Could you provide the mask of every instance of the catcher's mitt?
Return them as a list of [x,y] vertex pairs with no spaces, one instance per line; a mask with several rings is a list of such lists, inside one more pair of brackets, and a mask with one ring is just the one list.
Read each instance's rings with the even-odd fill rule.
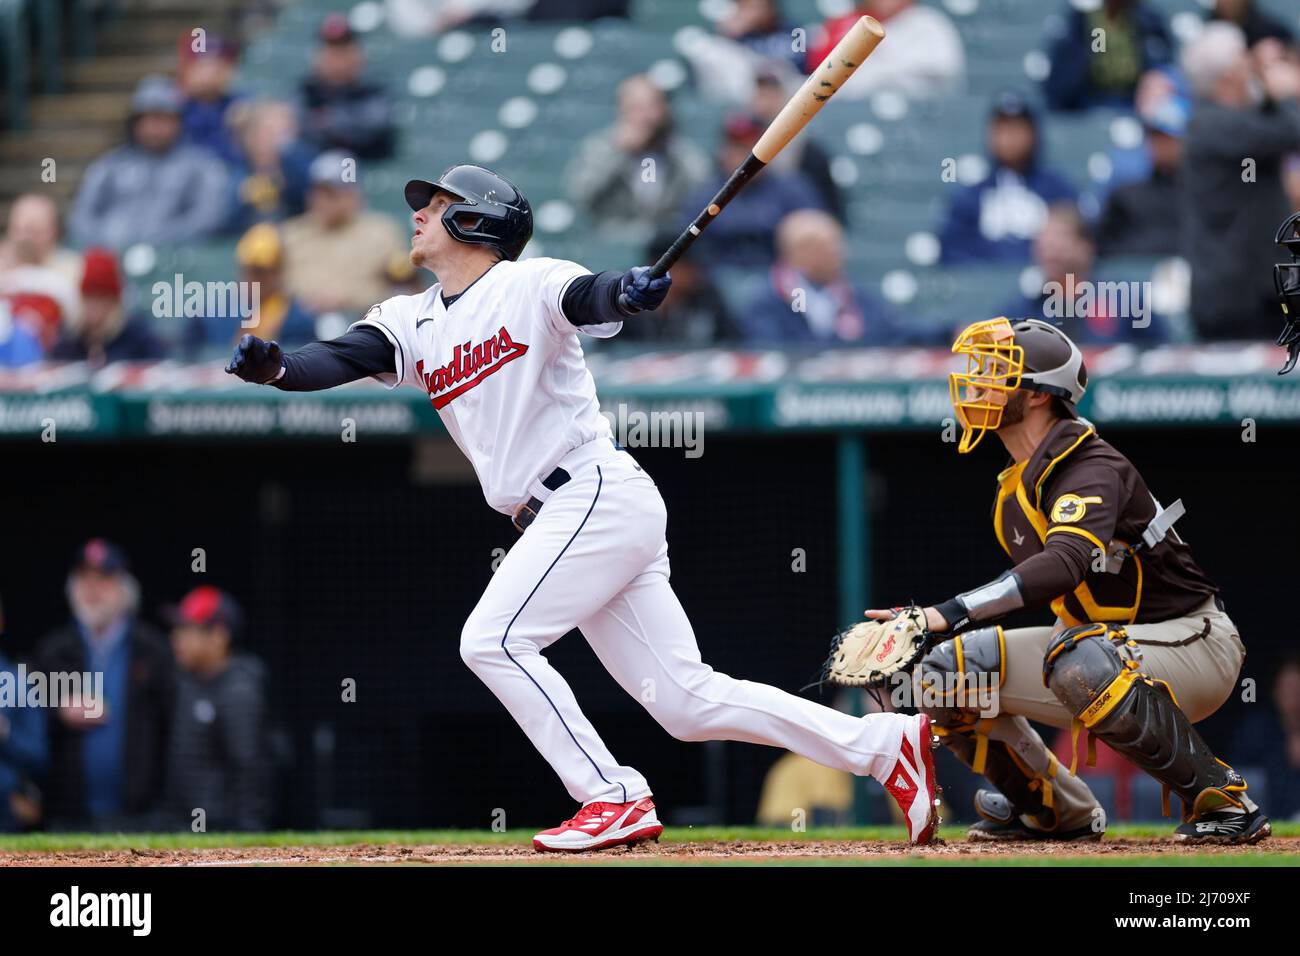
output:
[[930,636],[923,611],[917,605],[899,609],[893,619],[881,621],[872,620],[856,623],[838,634],[832,642],[831,653],[823,666],[821,682],[844,686],[880,688],[886,686],[894,674],[910,670],[929,648]]

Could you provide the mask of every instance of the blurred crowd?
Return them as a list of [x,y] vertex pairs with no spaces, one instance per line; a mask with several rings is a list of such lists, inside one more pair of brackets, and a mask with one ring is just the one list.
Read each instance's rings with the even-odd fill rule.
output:
[[[44,358],[91,363],[197,357],[209,346],[226,346],[246,331],[293,346],[315,340],[321,315],[360,313],[376,301],[409,288],[414,278],[402,224],[365,208],[357,163],[391,157],[397,136],[388,89],[368,78],[361,41],[342,15],[322,22],[311,72],[301,79],[295,101],[249,98],[234,87],[239,48],[221,36],[207,35],[198,50],[188,33],[179,43],[176,79],[154,74],[141,80],[131,99],[124,143],[96,160],[87,170],[71,208],[63,211],[43,193],[24,194],[12,205],[0,252],[0,365],[19,365]],[[258,285],[254,314],[190,314],[167,335],[151,320],[149,304],[125,297],[121,255],[136,243],[171,248],[223,236],[235,236],[236,279]]]
[[[132,97],[124,143],[92,163],[69,210],[36,193],[13,204],[0,247],[0,367],[50,359],[104,362],[213,355],[248,331],[291,347],[331,333],[379,299],[428,286],[407,261],[406,224],[367,208],[357,165],[392,158],[401,134],[390,89],[369,75],[362,39],[338,13],[320,22],[312,64],[293,101],[244,96],[235,84],[239,47],[215,35],[198,51],[187,35],[179,44],[176,77],[147,76]],[[987,104],[982,172],[950,183],[937,221],[915,224],[935,237],[938,262],[955,270],[1034,265],[1042,283],[1028,289],[1009,279],[1005,311],[1055,321],[1082,344],[1158,344],[1174,336],[1164,315],[1136,324],[1092,295],[1064,309],[1048,292],[1056,282],[1080,290],[1107,257],[1178,257],[1188,265],[1188,339],[1258,339],[1277,309],[1268,271],[1276,226],[1300,204],[1300,51],[1292,29],[1243,0],[1215,0],[1196,34],[1180,46],[1160,10],[1144,0],[1062,3],[1044,43],[1049,67],[1038,89],[1005,89]],[[882,20],[890,38],[837,95],[849,103],[883,91],[919,101],[955,96],[965,87],[967,66],[960,32],[940,6],[905,0],[863,0],[850,12],[810,26],[788,22],[778,0],[734,0],[709,32],[684,47],[692,93],[721,103],[726,114],[712,144],[702,144],[677,132],[672,98],[649,73],[628,75],[615,89],[615,121],[576,145],[565,178],[567,195],[592,233],[641,248],[650,263],[710,199],[795,89],[863,12]],[[907,301],[883,301],[881,275],[850,268],[853,235],[832,155],[812,128],[743,191],[676,268],[670,297],[656,318],[628,324],[623,340],[670,344],[944,345],[952,329],[906,315]],[[257,283],[261,294],[253,316],[206,314],[164,327],[124,294],[121,255],[137,242],[167,247],[220,236],[233,240],[238,279]],[[465,0],[456,4],[388,0],[386,28],[402,36],[427,36],[471,23],[627,15],[620,0]],[[1044,134],[1059,115],[1099,109],[1128,111],[1141,127],[1141,143],[1109,147],[1105,180],[1077,183],[1053,166]],[[954,153],[980,148],[979,143],[952,143]]]
[[[0,830],[35,829],[91,831],[130,830],[262,830],[269,824],[272,800],[266,670],[256,656],[239,649],[248,625],[235,598],[213,586],[199,586],[162,612],[168,633],[157,630],[141,616],[141,591],[124,551],[109,541],[94,538],[79,548],[65,583],[71,620],[39,640],[27,661],[10,660],[0,636]],[[30,696],[40,680],[46,689],[43,699]]]

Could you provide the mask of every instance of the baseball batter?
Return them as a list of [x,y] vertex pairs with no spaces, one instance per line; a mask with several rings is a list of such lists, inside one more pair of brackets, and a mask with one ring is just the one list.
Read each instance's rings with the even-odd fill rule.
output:
[[661,304],[672,279],[651,277],[646,267],[594,275],[572,261],[518,258],[532,233],[531,207],[517,188],[488,169],[463,164],[448,169],[438,181],[409,181],[404,196],[414,212],[411,260],[440,280],[421,295],[393,297],[372,307],[344,336],[284,354],[277,344],[245,335],[226,370],[248,381],[294,391],[322,389],[369,376],[425,391],[454,441],[471,462],[489,506],[510,517],[522,535],[503,560],[460,633],[462,659],[502,702],[581,807],[572,819],[534,836],[537,850],[590,850],[658,838],[662,830],[646,778],[615,758],[581,710],[572,690],[541,652],[576,625],[610,674],[679,740],[736,740],[782,747],[827,766],[878,779],[903,809],[912,843],[929,842],[938,824],[929,717],[882,714],[853,717],[765,685],[734,679],[703,664],[690,623],[670,585],[664,505],[653,479],[611,438],[577,334],[614,336],[624,320]]
[[[1043,321],[997,319],[968,326],[953,347],[969,364],[950,378],[954,407],[963,429],[958,451],[969,452],[989,432],[996,434],[1012,458],[999,478],[993,510],[994,532],[1015,566],[988,583],[924,610],[929,629],[942,637],[919,664],[918,684],[946,691],[929,711],[944,742],[956,755],[998,788],[978,791],[975,807],[983,819],[968,832],[972,839],[1100,839],[1106,825],[1101,807],[1082,779],[1062,769],[1026,718],[1075,731],[1088,729],[1090,755],[1095,737],[1153,776],[1183,801],[1183,817],[1175,838],[1194,842],[1253,843],[1270,834],[1270,823],[1249,797],[1244,779],[1214,755],[1191,724],[1216,711],[1233,691],[1246,652],[1217,590],[1173,528],[1182,503],[1162,509],[1131,462],[1100,437],[1075,409],[1088,384],[1080,351],[1064,333]],[[959,702],[954,690],[973,678],[999,690],[996,716]],[[1004,630],[994,622],[1015,610],[1050,606],[1055,625]],[[887,619],[892,612],[875,610],[867,616]]]

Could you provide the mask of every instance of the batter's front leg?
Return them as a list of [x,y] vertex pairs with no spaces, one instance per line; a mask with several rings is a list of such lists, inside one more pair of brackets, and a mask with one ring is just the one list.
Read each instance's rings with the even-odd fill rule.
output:
[[718,673],[702,661],[693,630],[665,574],[656,570],[642,573],[606,605],[578,625],[606,669],[672,736],[686,741],[733,740],[780,747],[832,768],[892,782],[891,771],[897,766],[905,727],[913,718],[888,713],[854,717],[772,687]]

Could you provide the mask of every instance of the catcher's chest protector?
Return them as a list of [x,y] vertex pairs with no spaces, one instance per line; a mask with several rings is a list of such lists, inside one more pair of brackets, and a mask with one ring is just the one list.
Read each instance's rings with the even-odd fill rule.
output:
[[[1095,430],[1080,421],[1060,421],[1030,458],[1001,472],[993,513],[994,529],[1000,544],[1017,564],[1044,550],[1049,533],[1070,533],[1091,538],[1083,522],[1090,507],[1118,508],[1120,502],[1104,502],[1094,496],[1065,494],[1059,502],[1048,496],[1048,480],[1079,469],[1071,467],[1080,448],[1096,439]],[[1106,549],[1109,567],[1099,575],[1092,568],[1073,594],[1058,596],[1051,604],[1052,611],[1069,625],[1098,620],[1132,622],[1136,616],[1142,570],[1139,555],[1126,555],[1127,541],[1089,541],[1097,550]],[[1049,491],[1058,490],[1054,483]]]
[[1030,458],[1001,472],[993,510],[994,530],[1000,544],[1017,565],[1044,550],[1054,535],[1070,536],[1057,541],[1085,548],[1089,557],[1083,580],[1072,592],[1054,597],[1050,609],[1069,626],[1094,622],[1144,623],[1178,617],[1204,602],[1217,589],[1193,560],[1188,548],[1173,532],[1153,548],[1133,550],[1159,509],[1137,470],[1122,454],[1096,436],[1094,429],[1084,421],[1063,420],[1057,423]]

